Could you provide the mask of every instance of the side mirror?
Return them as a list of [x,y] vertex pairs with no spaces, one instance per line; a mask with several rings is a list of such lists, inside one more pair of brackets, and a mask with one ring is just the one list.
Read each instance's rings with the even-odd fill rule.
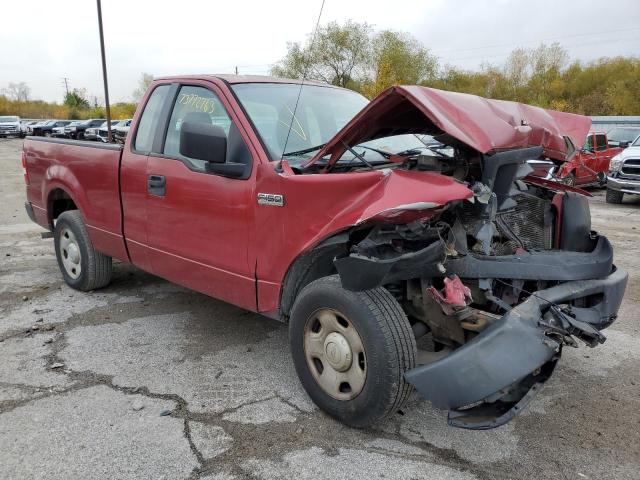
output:
[[221,127],[206,123],[186,122],[182,123],[180,131],[180,144],[179,149],[181,155],[191,158],[206,161],[213,164],[223,164],[226,160],[227,138],[225,132]]

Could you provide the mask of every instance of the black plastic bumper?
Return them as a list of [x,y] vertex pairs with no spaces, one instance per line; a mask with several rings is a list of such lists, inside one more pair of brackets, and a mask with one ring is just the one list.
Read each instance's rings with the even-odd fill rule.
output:
[[[551,304],[562,304],[585,297],[595,298],[595,305],[587,308],[572,308],[572,315],[575,320],[588,324],[599,330],[606,327],[614,320],[622,300],[627,281],[627,273],[619,269],[602,279],[570,281],[548,289],[539,291],[508,312],[474,339],[440,360],[417,367],[405,373],[405,379],[438,408],[450,410],[449,423],[455,426],[479,429],[493,428],[507,422],[517,414],[550,375],[560,354],[561,343],[545,325],[543,318]],[[510,402],[500,402],[500,395],[519,383],[523,384],[522,394]]]
[[[600,235],[595,241],[595,246],[591,252],[579,252],[560,250],[540,251],[513,255],[497,256],[476,255],[470,254],[458,257],[450,258],[444,264],[448,275],[456,274],[461,278],[499,278],[562,281],[580,280],[605,277],[611,271],[613,263],[613,249],[607,238]],[[365,290],[396,281],[424,277],[442,277],[438,264],[444,257],[444,245],[440,242],[435,242],[422,250],[387,259],[381,259],[356,255],[336,259],[334,263],[340,276],[342,284],[345,289],[356,291]]]

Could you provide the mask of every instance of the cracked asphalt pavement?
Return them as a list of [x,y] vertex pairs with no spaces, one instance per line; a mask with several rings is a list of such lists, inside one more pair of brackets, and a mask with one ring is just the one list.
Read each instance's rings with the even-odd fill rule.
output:
[[513,422],[492,431],[464,431],[446,426],[446,415],[414,395],[404,411],[370,430],[353,430],[328,418],[313,405],[299,384],[289,357],[286,325],[187,290],[122,263],[114,264],[114,279],[108,288],[84,294],[65,286],[54,258],[53,241],[40,239],[41,228],[29,222],[23,207],[25,193],[20,162],[21,140],[0,140],[0,333],[0,479],[146,478],[231,480],[236,479],[396,478],[407,479],[636,479],[640,478],[640,300],[640,199],[629,198],[621,206],[605,205],[603,191],[594,189],[591,201],[594,228],[609,236],[616,249],[616,263],[630,271],[630,281],[618,321],[604,333],[609,339],[599,348],[566,349],[554,376],[526,411]]

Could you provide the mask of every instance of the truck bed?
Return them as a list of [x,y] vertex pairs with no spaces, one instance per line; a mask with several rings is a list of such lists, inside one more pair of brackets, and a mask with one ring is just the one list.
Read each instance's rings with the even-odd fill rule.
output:
[[[27,137],[24,143],[23,161],[28,173],[27,199],[32,208],[35,222],[51,231],[56,213],[56,202],[61,203],[72,201],[82,214],[94,246],[97,250],[119,259],[128,259],[122,233],[122,216],[119,187],[119,167],[122,150],[120,145],[75,140]],[[74,198],[69,199],[61,195],[63,190],[67,192],[73,192]]]

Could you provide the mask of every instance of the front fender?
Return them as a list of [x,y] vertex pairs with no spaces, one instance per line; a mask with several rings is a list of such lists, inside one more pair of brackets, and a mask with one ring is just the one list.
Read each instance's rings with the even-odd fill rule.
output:
[[277,194],[283,197],[283,206],[261,205],[256,206],[256,234],[260,245],[256,268],[259,285],[259,310],[276,310],[279,305],[280,288],[287,273],[298,257],[316,247],[324,240],[349,229],[366,228],[368,223],[382,220],[403,223],[409,218],[433,215],[434,209],[441,208],[449,202],[473,197],[473,192],[464,185],[451,178],[439,174],[388,169],[362,172],[321,174],[295,174],[291,170],[277,173],[272,165],[259,165],[256,194]]

